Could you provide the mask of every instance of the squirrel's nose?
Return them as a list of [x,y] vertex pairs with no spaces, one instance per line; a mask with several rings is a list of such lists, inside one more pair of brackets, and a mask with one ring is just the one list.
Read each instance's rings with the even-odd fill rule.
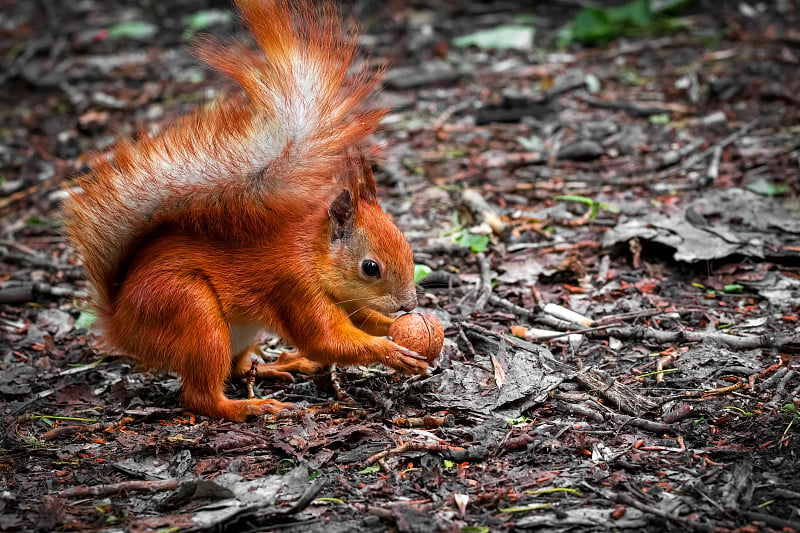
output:
[[411,312],[416,308],[417,304],[417,297],[415,289],[414,291],[407,295],[403,302],[401,306],[401,310],[407,312]]

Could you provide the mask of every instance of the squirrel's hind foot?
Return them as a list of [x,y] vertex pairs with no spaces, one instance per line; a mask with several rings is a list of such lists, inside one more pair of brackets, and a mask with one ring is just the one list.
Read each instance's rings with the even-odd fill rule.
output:
[[291,407],[293,404],[279,401],[274,399],[262,399],[232,400],[225,398],[212,405],[192,405],[194,402],[187,400],[185,402],[188,408],[197,413],[209,416],[211,418],[228,420],[236,422],[242,422],[251,417],[258,417],[268,414],[274,414]]

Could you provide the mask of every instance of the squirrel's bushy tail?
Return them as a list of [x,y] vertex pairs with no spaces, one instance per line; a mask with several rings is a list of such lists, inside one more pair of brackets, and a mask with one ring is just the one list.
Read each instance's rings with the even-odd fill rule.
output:
[[335,193],[337,176],[336,167],[348,150],[372,132],[385,112],[367,108],[364,103],[373,90],[378,77],[353,66],[356,48],[355,35],[344,28],[337,12],[330,4],[319,5],[312,0],[237,0],[237,6],[261,48],[254,52],[237,42],[222,44],[208,40],[197,47],[198,55],[213,67],[235,79],[247,95],[225,95],[154,135],[118,143],[108,156],[99,156],[91,163],[92,171],[76,180],[81,190],[70,195],[64,206],[65,228],[68,238],[80,251],[95,293],[94,303],[102,319],[112,313],[112,289],[121,265],[135,244],[163,221],[191,217],[225,204],[234,232],[237,208],[245,213],[267,195],[273,203],[282,197],[293,202],[317,202]]

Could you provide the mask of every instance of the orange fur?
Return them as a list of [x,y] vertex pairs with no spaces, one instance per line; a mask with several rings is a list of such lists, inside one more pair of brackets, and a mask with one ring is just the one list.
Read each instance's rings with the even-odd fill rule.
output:
[[[242,85],[245,94],[228,95],[183,118],[156,136],[116,144],[109,158],[95,158],[91,173],[77,179],[82,191],[71,195],[64,207],[66,235],[83,256],[105,340],[146,367],[176,371],[183,379],[183,403],[198,413],[234,420],[285,407],[276,401],[227,399],[222,391],[227,378],[247,369],[249,350],[237,353],[239,343],[252,344],[253,324],[280,333],[300,350],[298,355],[285,354],[275,365],[259,365],[259,376],[283,376],[287,370],[313,371],[320,364],[352,365],[382,363],[406,373],[423,373],[427,365],[418,356],[382,337],[394,320],[384,315],[415,306],[412,253],[401,234],[377,203],[374,178],[361,146],[385,112],[365,106],[377,80],[363,71],[349,74],[355,51],[355,37],[345,31],[330,7],[317,8],[311,1],[286,3],[275,0],[237,0],[238,5],[261,50],[253,53],[239,44],[202,44],[199,55]],[[364,261],[377,263],[380,276],[367,275]]]

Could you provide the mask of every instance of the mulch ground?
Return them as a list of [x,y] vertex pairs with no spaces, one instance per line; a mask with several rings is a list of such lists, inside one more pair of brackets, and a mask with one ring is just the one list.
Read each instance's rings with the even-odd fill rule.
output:
[[[419,269],[431,272],[419,285],[420,311],[436,313],[445,326],[445,348],[431,375],[408,379],[379,368],[340,368],[286,382],[256,381],[254,393],[297,404],[293,410],[243,424],[207,419],[179,408],[180,381],[175,376],[144,372],[120,355],[99,349],[82,306],[86,288],[79,260],[60,233],[59,204],[71,179],[85,168],[85,153],[104,149],[120,136],[165,124],[230,84],[209,73],[187,52],[186,17],[202,9],[226,10],[227,3],[151,2],[5,2],[0,22],[0,408],[0,530],[265,531],[508,531],[527,528],[551,531],[800,531],[800,366],[794,358],[800,350],[800,3],[699,3],[681,15],[681,31],[614,39],[606,45],[555,47],[559,29],[579,12],[579,2],[553,2],[532,11],[536,47],[506,50],[454,46],[454,37],[511,22],[521,13],[514,2],[360,2],[353,7],[365,27],[369,62],[388,67],[382,103],[393,108],[377,140],[385,146],[376,170],[384,205],[410,240]],[[225,36],[240,30],[235,18],[221,16],[212,31]],[[238,380],[229,385],[230,396],[247,397],[246,385]],[[268,354],[281,353],[280,339],[264,339]]]

